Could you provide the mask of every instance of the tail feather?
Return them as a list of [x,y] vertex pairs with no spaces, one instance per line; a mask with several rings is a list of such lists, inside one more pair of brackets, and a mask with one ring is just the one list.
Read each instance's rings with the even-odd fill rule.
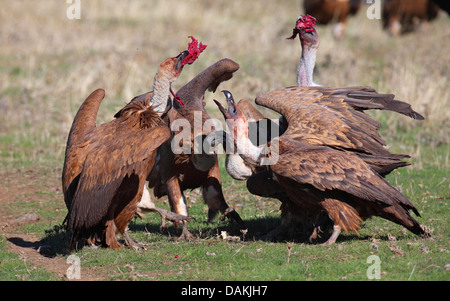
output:
[[382,209],[380,216],[389,220],[393,222],[403,226],[411,232],[417,235],[424,235],[428,234],[424,231],[424,229],[420,224],[420,223],[411,216],[408,209],[411,209],[416,215],[421,217],[416,208],[405,208],[400,204],[394,203],[392,206],[388,206]]

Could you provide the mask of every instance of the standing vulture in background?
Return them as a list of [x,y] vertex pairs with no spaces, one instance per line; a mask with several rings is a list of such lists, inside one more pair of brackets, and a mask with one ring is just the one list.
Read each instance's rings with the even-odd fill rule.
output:
[[69,249],[71,252],[80,238],[87,238],[89,244],[100,243],[114,249],[122,247],[115,235],[122,233],[127,246],[137,248],[142,247],[130,238],[126,228],[135,215],[138,202],[142,196],[145,182],[155,162],[157,148],[170,137],[170,130],[161,118],[165,111],[170,98],[171,85],[180,75],[184,65],[193,63],[191,51],[184,51],[176,57],[166,59],[160,66],[154,79],[153,92],[148,94],[144,102],[129,104],[122,109],[120,116],[109,122],[96,126],[95,122],[98,110],[105,93],[102,89],[96,90],[84,101],[74,119],[68,138],[62,180],[64,197],[68,212],[66,219],[68,231],[72,234]]
[[[252,144],[248,137],[248,124],[244,115],[236,105],[230,92],[224,91],[228,104],[227,110],[220,103],[215,101],[225,118],[232,122],[233,129],[232,133],[236,149],[245,162],[258,166],[264,166],[273,173],[274,177],[280,186],[286,193],[292,206],[300,216],[306,212],[317,214],[323,211],[327,212],[334,224],[333,233],[324,245],[333,244],[342,230],[358,233],[362,221],[373,216],[379,216],[403,226],[417,235],[425,234],[420,224],[409,214],[409,210],[420,216],[417,210],[411,202],[378,174],[374,171],[357,155],[357,151],[350,149],[344,151],[331,145],[317,145],[309,143],[308,136],[303,134],[302,127],[308,115],[315,114],[313,102],[322,102],[326,99],[335,99],[332,101],[344,103],[343,99],[353,92],[351,88],[344,92],[337,93],[331,89],[323,88],[306,88],[293,87],[296,91],[297,99],[274,100],[274,98],[258,97],[256,103],[274,110],[283,115],[288,123],[288,128],[281,136],[273,139],[267,144],[259,147]],[[300,114],[301,110],[305,110],[307,114]],[[303,100],[307,101],[311,105],[305,105]],[[341,115],[345,117],[345,109]],[[353,89],[357,94],[359,89]],[[322,127],[324,131],[328,127]]]
[[[189,214],[184,191],[188,189],[201,188],[203,198],[208,207],[208,222],[212,220],[219,212],[242,225],[243,221],[234,209],[228,206],[223,195],[219,168],[216,154],[206,154],[203,149],[199,152],[194,149],[194,140],[199,146],[203,144],[203,139],[214,129],[201,129],[197,134],[194,129],[198,126],[202,127],[210,117],[206,111],[203,103],[206,90],[214,92],[220,83],[231,79],[234,72],[239,69],[239,64],[229,59],[222,59],[205,69],[179,90],[176,94],[184,105],[174,104],[167,117],[171,125],[172,138],[162,145],[158,152],[157,162],[148,179],[150,187],[157,198],[167,195],[171,210],[179,215],[188,216]],[[188,140],[173,140],[186,128],[178,128],[177,124],[189,126]],[[193,238],[183,223],[183,232],[180,237],[189,239]],[[133,102],[140,102],[145,98],[145,94],[136,98]],[[141,202],[140,209],[145,212],[147,207]],[[174,146],[179,147],[178,142],[183,144],[174,154]]]
[[304,6],[305,14],[312,15],[316,17],[319,24],[325,25],[331,22],[336,23],[333,28],[333,37],[338,40],[342,38],[344,34],[346,26],[347,19],[349,15],[355,15],[361,6],[361,0],[304,0]]
[[[408,103],[396,100],[392,94],[379,94],[373,89],[369,87],[354,88],[338,88],[333,90],[336,95],[345,95],[343,102],[335,102],[333,98],[322,98],[312,99],[313,103],[317,104],[317,114],[311,114],[307,117],[305,116],[302,129],[305,135],[310,135],[309,143],[322,144],[329,144],[341,149],[354,149],[361,153],[362,158],[378,173],[384,176],[396,168],[409,165],[400,159],[409,157],[405,155],[394,155],[385,149],[385,142],[380,136],[378,132],[380,124],[361,111],[371,109],[376,109],[393,111],[422,121],[424,117],[414,111]],[[313,82],[313,74],[319,42],[318,34],[314,28],[316,19],[310,15],[298,17],[291,39],[295,39],[298,33],[302,48],[297,74],[297,86],[302,87],[316,86]],[[260,98],[270,99],[278,101],[301,101],[304,106],[312,102],[305,99],[300,100],[297,92],[305,89],[292,87],[288,89],[280,89],[263,94]],[[279,123],[287,127],[286,122],[282,116]],[[341,112],[346,112],[346,117],[342,119]],[[345,94],[348,89],[349,95]]]
[[383,29],[389,32],[390,35],[395,36],[399,36],[399,35],[414,31],[419,24],[422,23],[426,24],[437,17],[439,12],[439,8],[432,0],[383,0],[382,17],[382,21]]

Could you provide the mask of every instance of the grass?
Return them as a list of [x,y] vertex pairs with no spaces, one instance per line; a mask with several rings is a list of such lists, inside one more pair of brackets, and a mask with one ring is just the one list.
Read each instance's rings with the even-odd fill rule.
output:
[[55,276],[43,269],[38,269],[34,267],[25,261],[21,259],[19,255],[15,253],[7,251],[6,240],[3,236],[0,236],[0,279],[3,281],[23,280],[30,281],[39,281],[58,280]]
[[[209,46],[194,65],[188,66],[174,86],[175,91],[196,74],[219,59],[227,57],[240,63],[240,69],[233,78],[219,88],[231,90],[236,98],[254,99],[258,94],[295,83],[295,70],[300,51],[299,43],[286,40],[297,16],[302,10],[299,1],[285,1],[282,6],[272,1],[261,1],[256,4],[239,1],[215,1],[197,0],[172,2],[148,1],[116,2],[112,5],[109,1],[82,2],[81,20],[67,20],[65,12],[69,4],[44,1],[12,1],[4,4],[0,15],[2,29],[0,59],[0,170],[6,181],[0,203],[3,216],[18,217],[34,211],[41,219],[16,227],[15,232],[35,234],[53,248],[53,258],[65,260],[68,236],[64,233],[48,231],[63,220],[66,212],[60,188],[60,177],[68,131],[80,103],[94,89],[101,87],[108,93],[99,111],[98,123],[105,122],[132,97],[150,89],[157,66],[166,57],[176,55],[187,46],[191,34]],[[341,235],[336,245],[325,247],[307,244],[301,241],[269,243],[253,239],[253,235],[264,232],[279,223],[279,202],[248,194],[244,183],[229,178],[220,161],[225,196],[229,204],[236,206],[249,227],[245,240],[232,223],[206,224],[206,207],[197,189],[188,194],[191,214],[197,218],[189,224],[189,230],[200,238],[192,243],[176,240],[179,233],[172,226],[160,233],[158,215],[148,215],[142,220],[134,220],[130,226],[132,238],[151,246],[147,251],[93,249],[85,248],[73,253],[81,258],[81,272],[96,274],[107,280],[367,280],[368,256],[377,254],[381,261],[381,280],[449,280],[448,266],[450,262],[448,205],[450,186],[449,178],[450,96],[449,81],[450,55],[448,51],[449,19],[442,17],[431,23],[428,31],[392,38],[382,31],[379,22],[366,19],[363,10],[354,18],[350,19],[344,39],[338,43],[331,38],[331,27],[317,27],[321,41],[315,77],[316,82],[329,86],[369,85],[384,93],[395,93],[397,98],[411,103],[414,109],[425,115],[426,120],[419,122],[388,112],[370,112],[382,124],[381,133],[392,151],[411,155],[411,166],[393,172],[387,179],[402,191],[420,210],[420,222],[433,229],[433,238],[425,239],[404,232],[401,227],[379,218],[366,221],[359,236]],[[9,249],[4,234],[0,238],[0,280],[55,280],[59,278],[43,267],[34,265]],[[207,92],[205,101],[212,117],[221,118],[211,99],[223,96]],[[221,231],[240,237],[241,241],[226,241],[221,238]],[[163,198],[158,205],[169,208]]]

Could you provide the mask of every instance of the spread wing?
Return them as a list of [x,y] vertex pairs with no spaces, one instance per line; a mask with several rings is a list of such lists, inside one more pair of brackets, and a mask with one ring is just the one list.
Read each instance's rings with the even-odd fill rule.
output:
[[122,135],[111,141],[97,146],[90,151],[84,163],[77,190],[75,194],[69,214],[69,229],[89,228],[99,223],[106,215],[113,198],[118,192],[123,193],[123,197],[131,201],[136,193],[139,186],[139,181],[144,181],[150,171],[149,168],[149,161],[157,148],[170,137],[170,129],[165,126],[159,126],[157,127],[144,129],[129,135]]
[[379,175],[373,171],[359,158],[355,155],[351,154],[347,154],[325,147],[302,144],[291,141],[286,141],[295,143],[280,155],[276,163],[270,166],[271,170],[276,174],[291,179],[300,184],[308,184],[321,191],[326,191],[338,190],[368,201],[390,205],[394,202],[400,203],[406,209],[411,209],[418,215],[417,210],[411,202],[390,184]]
[[355,87],[334,89],[321,87],[290,87],[285,89],[278,89],[261,95],[256,98],[256,103],[276,111],[284,116],[288,123],[288,128],[284,135],[296,140],[305,140],[311,144],[318,145],[325,145],[333,148],[350,150],[370,154],[381,154],[385,156],[393,156],[397,159],[408,157],[399,155],[393,155],[384,148],[385,142],[378,133],[380,124],[362,111],[368,109],[389,109],[394,105],[385,105],[392,103],[394,96],[390,94],[379,94],[371,88],[363,87]]

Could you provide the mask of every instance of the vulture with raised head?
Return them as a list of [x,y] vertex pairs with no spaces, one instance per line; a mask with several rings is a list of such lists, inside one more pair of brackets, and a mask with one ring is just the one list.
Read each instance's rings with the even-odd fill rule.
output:
[[[341,118],[346,118],[346,103],[354,101],[354,105],[361,109],[365,108],[371,103],[371,99],[377,95],[375,91],[361,93],[359,88],[348,88],[337,91],[327,88],[292,87],[285,89],[295,91],[296,98],[291,97],[284,99],[263,96],[257,97],[256,102],[281,114],[287,119],[288,127],[284,133],[263,146],[254,146],[248,138],[248,124],[244,115],[235,103],[230,92],[224,91],[228,104],[228,110],[216,101],[227,122],[232,122],[234,143],[238,153],[246,163],[258,166],[264,166],[272,173],[274,178],[287,195],[287,207],[306,220],[303,214],[308,213],[315,215],[325,211],[334,223],[333,233],[325,243],[326,245],[334,243],[342,230],[358,233],[362,221],[373,216],[379,216],[403,226],[415,234],[426,234],[419,223],[409,214],[409,210],[420,216],[413,204],[367,164],[359,155],[359,148],[365,145],[343,148],[336,146],[334,142],[341,139],[346,140],[345,133],[322,143],[317,143],[318,137],[310,136],[304,129],[309,115],[322,114],[321,110],[315,111],[314,108],[320,108],[325,102],[342,104]],[[313,125],[325,132],[330,127],[336,133],[342,132],[338,129],[342,124],[329,125],[325,119],[325,126]],[[346,142],[354,145],[351,139]],[[390,98],[384,99],[388,103]],[[356,97],[351,97],[354,92]],[[347,131],[344,125],[343,131]]]
[[[186,63],[190,63],[190,51],[184,51],[176,57],[166,59],[160,66],[154,79],[153,90],[141,103],[131,102],[122,109],[115,120],[96,126],[96,118],[99,107],[105,94],[102,89],[96,90],[84,101],[74,119],[68,138],[62,177],[63,193],[68,212],[66,219],[68,230],[72,235],[68,251],[72,251],[79,239],[86,238],[89,244],[100,243],[114,249],[122,247],[115,236],[121,232],[127,246],[137,248],[143,247],[131,239],[127,231],[127,226],[135,215],[137,206],[142,196],[145,182],[155,162],[157,148],[170,138],[170,130],[161,118],[165,113],[170,97],[171,84],[177,79]],[[179,216],[181,220],[185,217]]]
[[300,16],[297,20],[292,35],[287,39],[294,40],[298,34],[300,40],[301,48],[301,54],[297,70],[297,86],[320,86],[313,82],[313,73],[315,65],[317,52],[319,45],[319,39],[318,34],[314,27],[316,23],[315,17],[308,15],[304,16]]
[[[181,102],[175,103],[166,116],[171,126],[172,134],[170,139],[159,148],[156,164],[148,179],[150,187],[157,198],[167,195],[171,210],[179,215],[188,216],[189,214],[184,191],[188,189],[201,188],[204,201],[208,206],[208,221],[211,221],[220,211],[225,216],[243,225],[242,220],[236,211],[227,204],[223,195],[219,168],[216,155],[205,153],[203,149],[199,150],[193,147],[203,145],[203,140],[213,129],[204,128],[205,122],[211,119],[204,107],[204,93],[208,90],[214,92],[220,83],[231,79],[234,72],[239,69],[239,64],[229,59],[222,59],[205,69],[177,92],[175,97]],[[189,239],[193,238],[183,223],[183,232],[180,237]],[[146,98],[145,94],[138,97],[133,101],[139,102]],[[184,136],[186,139],[177,139]],[[200,131],[198,131],[198,125],[200,125]]]

